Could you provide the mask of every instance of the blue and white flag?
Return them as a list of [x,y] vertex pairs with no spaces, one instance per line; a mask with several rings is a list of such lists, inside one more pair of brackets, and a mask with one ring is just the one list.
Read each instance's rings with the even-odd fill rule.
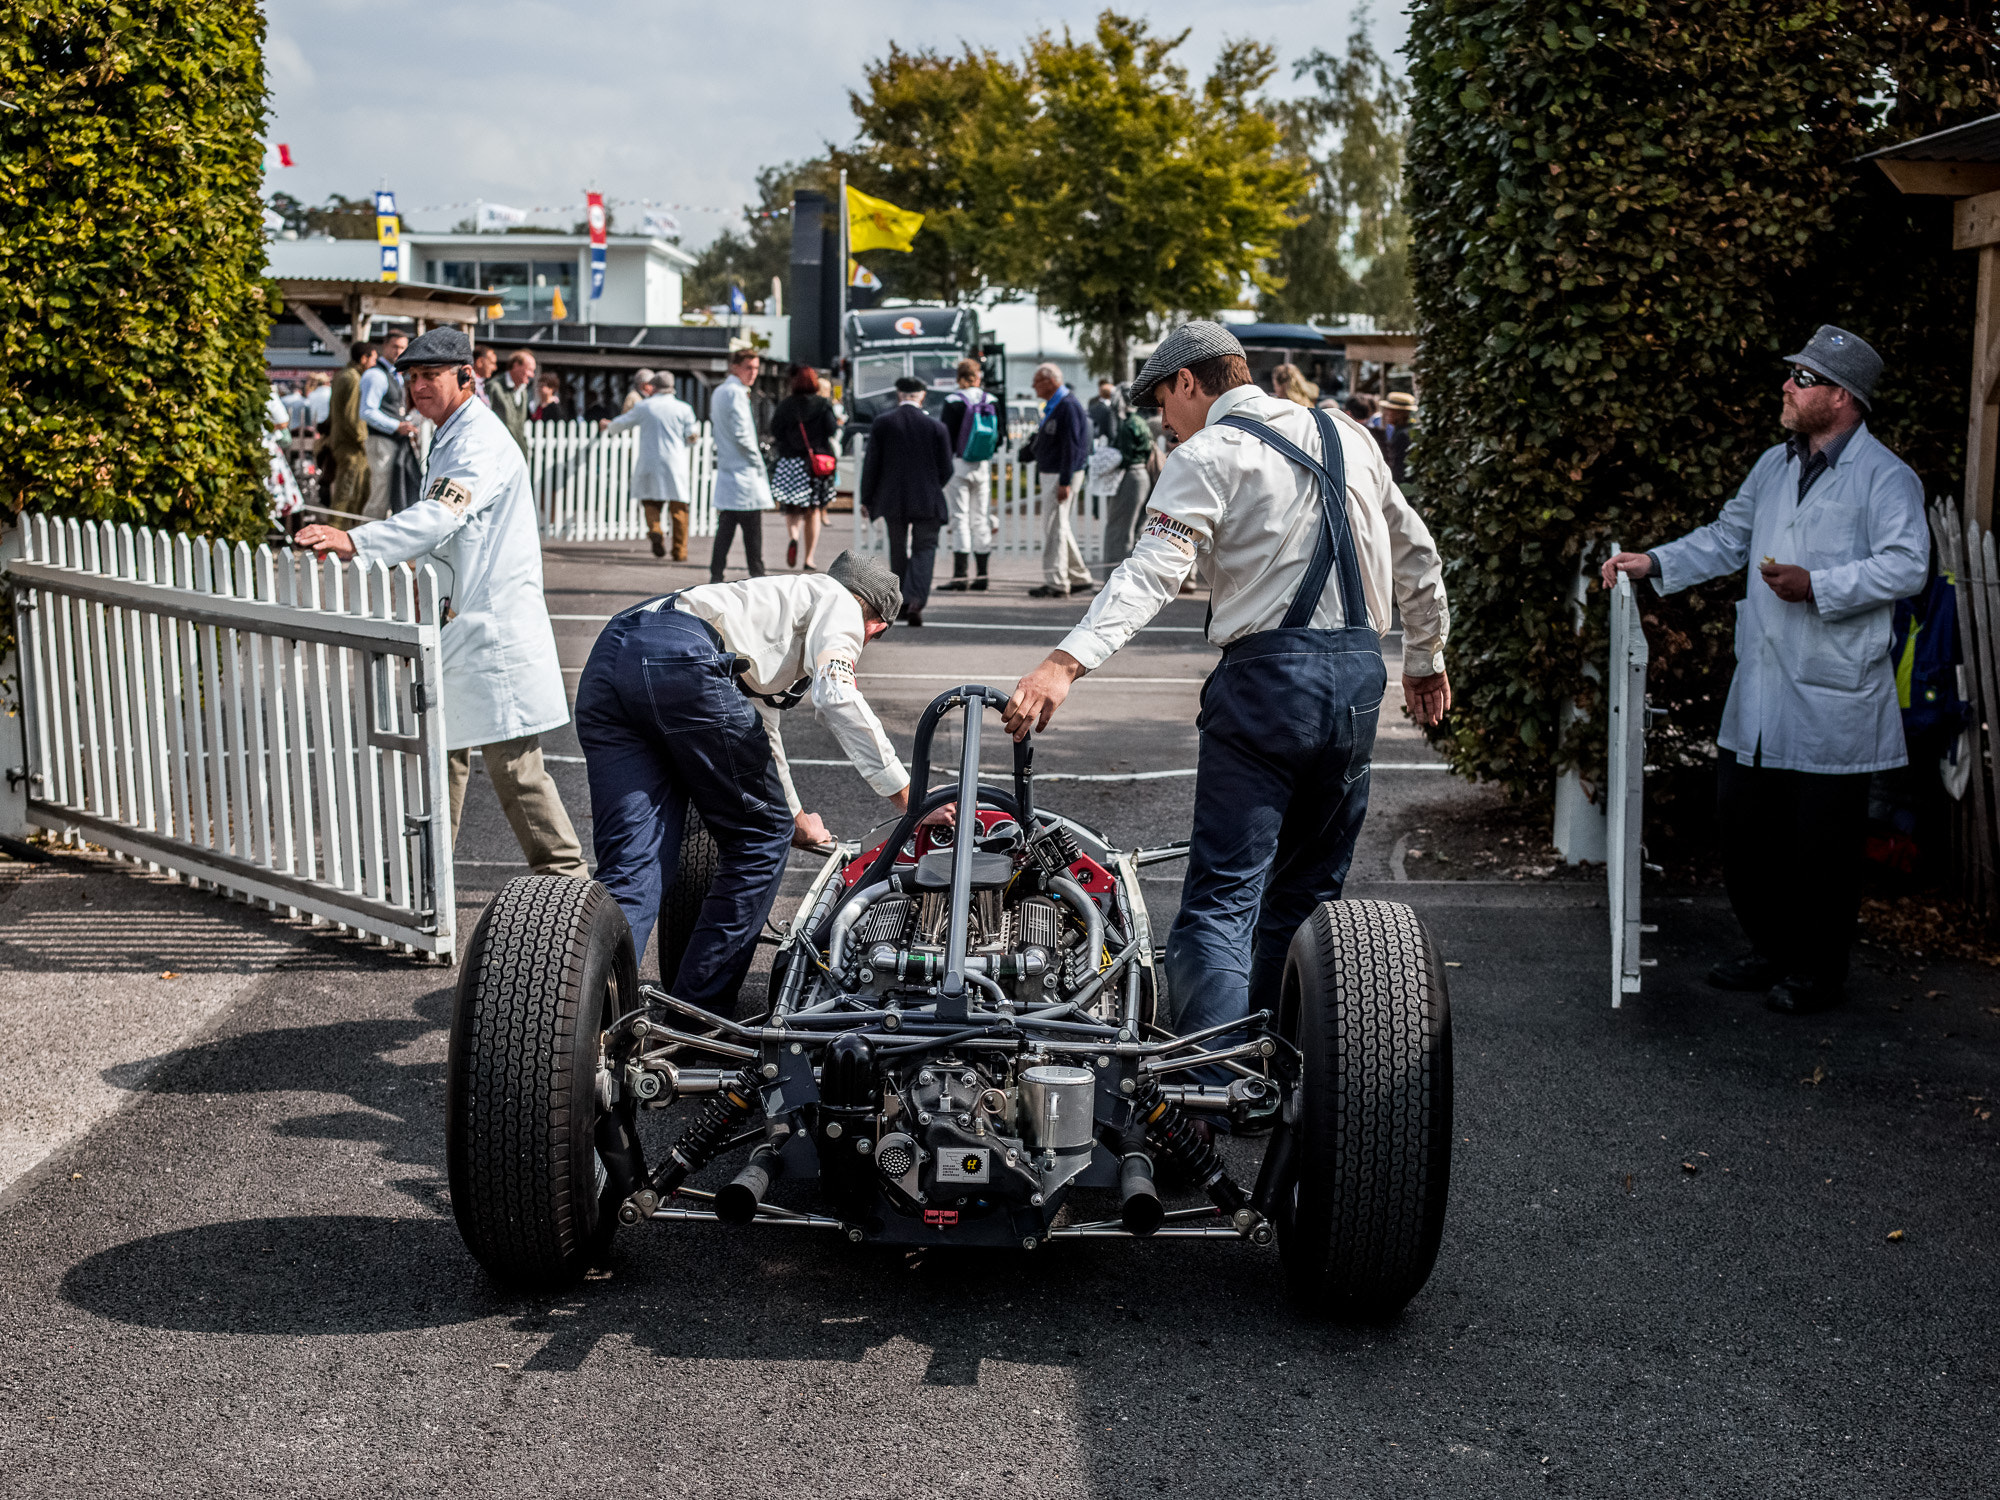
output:
[[729,295],[728,304],[729,309],[732,313],[741,314],[747,312],[747,304],[739,285],[732,284]]

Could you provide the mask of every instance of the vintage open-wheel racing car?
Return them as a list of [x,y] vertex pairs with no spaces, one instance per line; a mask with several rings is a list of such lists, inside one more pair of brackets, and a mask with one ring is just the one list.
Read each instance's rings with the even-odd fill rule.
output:
[[[739,1022],[639,983],[628,925],[602,885],[551,877],[514,879],[481,916],[463,962],[449,1050],[447,1159],[454,1215],[471,1254],[503,1284],[544,1289],[573,1280],[604,1253],[618,1225],[645,1221],[827,1229],[857,1242],[1033,1248],[1051,1239],[1147,1237],[1275,1239],[1291,1293],[1310,1310],[1365,1320],[1397,1312],[1427,1281],[1440,1244],[1452,1137],[1451,1033],[1445,980],[1428,935],[1409,906],[1381,901],[1324,902],[1291,942],[1278,1016],[1260,1012],[1234,1028],[1177,1034],[1137,871],[1186,847],[1117,852],[1087,828],[1034,805],[1031,742],[1016,743],[1012,791],[978,783],[982,715],[1006,696],[971,684],[940,695],[918,722],[908,811],[875,849],[842,844],[813,881],[776,947],[766,1015]],[[690,824],[676,885],[662,905],[662,973],[673,973],[713,869],[713,845]],[[959,783],[929,789],[934,731],[954,709],[964,714]],[[1265,1138],[1254,1182],[1239,1182],[1226,1164]],[[661,1113],[675,1130],[650,1164],[640,1141]],[[1241,1145],[1217,1148],[1222,1125]],[[951,823],[923,820],[949,804]]]

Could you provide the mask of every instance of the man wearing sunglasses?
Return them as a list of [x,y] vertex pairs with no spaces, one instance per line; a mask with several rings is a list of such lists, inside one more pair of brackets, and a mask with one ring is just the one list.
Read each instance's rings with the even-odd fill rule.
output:
[[1727,891],[1751,949],[1711,970],[1708,982],[1722,989],[1766,992],[1766,1006],[1788,1015],[1817,1012],[1841,1001],[1858,907],[1869,777],[1907,762],[1889,642],[1894,602],[1921,591],[1929,569],[1921,486],[1913,471],[1871,435],[1864,423],[1883,361],[1859,335],[1825,324],[1787,364],[1781,419],[1790,436],[1761,455],[1744,484],[1712,524],[1645,553],[1621,552],[1603,565],[1603,580],[1652,578],[1662,594],[1745,569],[1747,593],[1737,607],[1736,668],[1718,737],[1718,805]]

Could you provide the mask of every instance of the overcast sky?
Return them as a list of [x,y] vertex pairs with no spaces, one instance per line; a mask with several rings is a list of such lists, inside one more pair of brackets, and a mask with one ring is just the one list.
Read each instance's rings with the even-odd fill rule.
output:
[[[272,141],[289,145],[296,166],[271,172],[268,187],[316,204],[334,192],[359,196],[386,182],[414,227],[447,228],[477,198],[524,208],[573,204],[579,219],[583,192],[723,208],[727,214],[679,211],[685,245],[699,246],[737,218],[760,166],[814,155],[825,141],[851,138],[847,92],[861,84],[863,65],[889,47],[955,49],[962,40],[1012,53],[1039,27],[1089,32],[1102,3],[969,4],[891,0],[774,3],[770,0],[605,0],[586,6],[523,0],[394,4],[381,0],[266,0]],[[1133,8],[1164,33],[1193,28],[1180,56],[1196,78],[1206,75],[1222,42],[1245,35],[1277,45],[1289,82],[1290,62],[1315,47],[1342,50],[1356,7],[1352,0],[1236,0],[1229,4],[1163,0]],[[1377,46],[1400,48],[1408,27],[1397,0],[1380,0],[1372,9]],[[618,212],[620,226],[637,226],[639,209]]]

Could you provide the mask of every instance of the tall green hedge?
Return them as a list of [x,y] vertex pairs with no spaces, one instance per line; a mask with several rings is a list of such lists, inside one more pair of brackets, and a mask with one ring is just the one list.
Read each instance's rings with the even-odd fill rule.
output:
[[[1541,793],[1561,764],[1602,765],[1602,706],[1582,668],[1603,658],[1602,603],[1579,641],[1569,593],[1581,567],[1619,545],[1646,548],[1710,520],[1765,447],[1778,440],[1780,361],[1825,321],[1862,332],[1888,360],[1871,427],[1922,473],[1929,494],[1956,492],[1963,448],[1973,264],[1950,250],[1950,203],[1898,196],[1859,152],[1993,111],[2000,5],[1839,4],[1829,0],[1705,0],[1580,4],[1551,0],[1419,0],[1409,44],[1415,110],[1408,176],[1422,345],[1423,416],[1412,460],[1445,555],[1454,619],[1449,658],[1459,705],[1439,739],[1460,771]],[[1731,627],[1740,578],[1661,600],[1646,589],[1654,702],[1671,710],[1655,757],[1698,764],[1714,737],[1731,669]],[[1566,703],[1585,713],[1565,727]]]
[[263,18],[259,7],[236,0],[15,0],[0,8],[0,503],[133,522],[161,522],[234,535],[260,530],[266,466],[257,434],[266,395],[262,347],[275,308],[262,272]]

